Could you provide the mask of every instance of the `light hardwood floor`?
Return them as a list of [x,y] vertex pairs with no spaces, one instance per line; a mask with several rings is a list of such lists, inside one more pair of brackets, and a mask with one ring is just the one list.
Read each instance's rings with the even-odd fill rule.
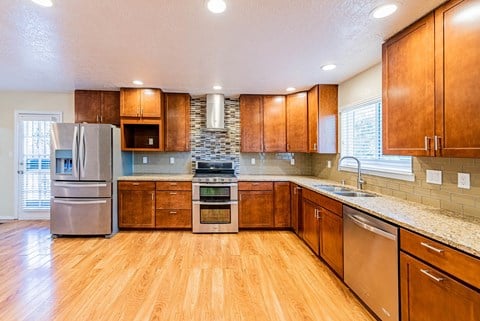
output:
[[81,320],[122,320],[135,321],[158,320],[203,320],[207,321],[224,320],[272,321],[284,320],[359,321],[374,319],[342,283],[334,275],[293,233],[285,231],[250,231],[232,235],[210,234],[202,235],[172,231],[147,231],[121,232],[111,239],[97,238],[62,238],[51,240],[48,222],[21,221],[0,224],[0,321]]

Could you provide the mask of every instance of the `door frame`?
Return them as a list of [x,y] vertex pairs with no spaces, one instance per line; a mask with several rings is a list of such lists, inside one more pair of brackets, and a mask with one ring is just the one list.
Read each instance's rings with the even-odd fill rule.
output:
[[5,217],[5,219],[26,220],[50,220],[50,211],[45,209],[45,212],[40,213],[36,212],[20,217],[21,209],[20,211],[19,196],[19,186],[20,180],[17,171],[18,170],[19,146],[20,139],[18,133],[18,121],[22,115],[50,115],[58,117],[58,122],[63,122],[63,112],[55,111],[38,111],[18,110],[14,110],[14,151],[13,164],[14,186],[14,217]]

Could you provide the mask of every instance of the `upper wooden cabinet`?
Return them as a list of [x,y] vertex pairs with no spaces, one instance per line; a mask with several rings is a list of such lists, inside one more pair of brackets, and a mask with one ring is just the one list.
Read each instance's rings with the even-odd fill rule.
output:
[[477,13],[480,7],[480,0],[465,0],[463,1],[451,1],[438,8],[435,12],[435,93],[436,121],[435,132],[437,143],[436,155],[448,157],[480,157],[480,98],[480,74],[479,70],[480,62],[480,20]]
[[190,95],[181,93],[165,93],[165,115],[164,119],[165,129],[165,151],[179,152],[188,151],[190,150]]
[[307,99],[307,92],[298,92],[300,93],[291,94],[286,96],[286,135],[287,143],[286,148],[287,152],[308,152],[308,122]]
[[117,91],[106,91],[84,90],[75,90],[75,122],[79,123],[83,122],[92,123],[100,123],[111,124],[119,126],[120,124],[120,118],[119,114],[120,110],[120,93]]
[[160,89],[123,88],[120,89],[120,117],[136,117],[157,118],[161,118],[162,114],[162,99],[161,95],[162,93]]
[[241,95],[239,100],[240,110],[240,121],[241,137],[240,152],[263,152],[263,97],[259,95]]
[[308,91],[308,152],[319,153],[337,153],[338,104],[338,85],[317,85]]
[[383,46],[383,154],[390,154],[420,156],[480,157],[480,126],[468,125],[480,123],[480,105],[478,84],[480,80],[478,69],[480,62],[480,46],[474,44],[480,43],[480,19],[469,18],[479,5],[479,0],[449,1],[448,2],[388,40]]
[[265,152],[286,152],[286,101],[285,96],[263,96],[263,146]]

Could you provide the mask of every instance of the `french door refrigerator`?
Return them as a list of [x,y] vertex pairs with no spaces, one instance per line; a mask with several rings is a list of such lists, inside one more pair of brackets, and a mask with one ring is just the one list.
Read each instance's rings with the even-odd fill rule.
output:
[[119,129],[114,126],[106,124],[88,124],[56,123],[52,125],[51,142],[51,214],[50,227],[52,236],[67,235],[104,235],[108,237],[113,236],[118,230],[118,225],[116,199],[116,178],[122,174],[122,164],[119,139],[120,135]]

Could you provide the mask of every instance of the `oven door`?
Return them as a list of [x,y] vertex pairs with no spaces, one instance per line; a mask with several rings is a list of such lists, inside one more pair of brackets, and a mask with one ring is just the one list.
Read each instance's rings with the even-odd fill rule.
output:
[[192,200],[201,200],[205,202],[214,201],[221,201],[225,202],[238,200],[238,183],[192,183]]
[[194,233],[238,233],[238,201],[220,202],[211,202],[193,201],[192,219],[193,223],[192,229]]

